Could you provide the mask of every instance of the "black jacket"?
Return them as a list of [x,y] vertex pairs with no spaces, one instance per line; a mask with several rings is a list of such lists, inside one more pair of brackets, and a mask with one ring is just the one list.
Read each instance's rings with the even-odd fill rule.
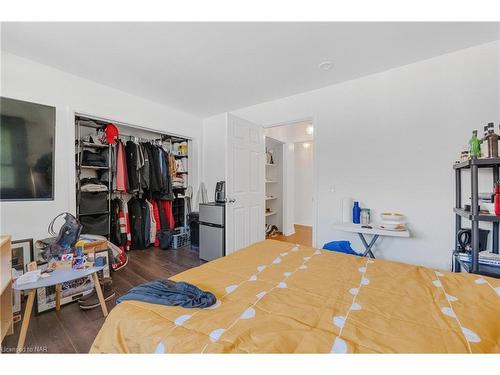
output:
[[127,173],[129,185],[129,192],[134,192],[139,191],[139,172],[137,168],[138,164],[138,155],[137,144],[131,141],[127,141],[125,148],[127,168]]
[[140,200],[133,198],[128,202],[129,218],[130,222],[131,238],[131,249],[141,249],[145,248],[144,243],[144,222],[142,206]]

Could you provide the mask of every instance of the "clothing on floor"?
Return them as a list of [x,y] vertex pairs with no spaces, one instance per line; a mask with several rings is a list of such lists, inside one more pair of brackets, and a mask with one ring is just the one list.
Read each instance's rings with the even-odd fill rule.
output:
[[180,306],[186,308],[204,308],[209,307],[216,303],[216,297],[212,293],[202,290],[191,284],[183,282],[176,282],[169,280],[155,280],[132,288],[128,293],[118,298],[115,302],[118,304],[123,301],[130,300],[135,300],[150,303],[171,306]]

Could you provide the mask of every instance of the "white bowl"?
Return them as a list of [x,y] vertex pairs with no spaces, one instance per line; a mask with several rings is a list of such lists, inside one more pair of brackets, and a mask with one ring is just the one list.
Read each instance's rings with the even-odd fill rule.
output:
[[380,216],[383,222],[388,223],[404,223],[405,221],[405,216],[399,213],[391,212],[384,212],[380,214]]
[[381,222],[378,226],[380,229],[398,231],[403,231],[407,229],[405,224],[401,223],[392,223]]

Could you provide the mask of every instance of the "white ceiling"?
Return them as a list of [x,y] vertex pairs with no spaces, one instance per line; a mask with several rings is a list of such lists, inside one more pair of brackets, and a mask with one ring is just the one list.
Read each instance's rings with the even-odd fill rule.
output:
[[[500,23],[333,23],[2,23],[2,50],[52,66],[85,78],[201,116],[207,116],[315,89],[490,41],[500,39]],[[321,71],[317,64],[328,59],[335,63],[331,71]]]

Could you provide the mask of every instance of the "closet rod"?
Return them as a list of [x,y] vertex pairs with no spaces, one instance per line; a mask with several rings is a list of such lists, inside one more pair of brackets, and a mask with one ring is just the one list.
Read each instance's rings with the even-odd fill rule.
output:
[[99,121],[108,123],[112,123],[116,125],[119,125],[149,132],[157,134],[161,136],[169,136],[187,140],[188,141],[192,141],[192,138],[177,134],[173,133],[167,133],[169,132],[163,133],[157,130],[145,127],[138,125],[128,123],[109,119],[100,117],[94,115],[86,114],[82,112],[74,112],[75,117],[82,117],[87,119]]
[[[163,137],[170,137],[169,135],[163,136],[160,138],[152,138],[134,135],[124,134],[125,133],[120,133],[118,136],[118,138],[123,137],[127,137],[131,139],[134,138],[136,138],[141,141],[151,142],[158,141],[171,141],[171,143],[179,143],[177,142],[172,142],[171,139],[163,139]],[[186,138],[180,138],[176,136],[175,138],[180,140],[183,141],[188,141],[188,139]]]

